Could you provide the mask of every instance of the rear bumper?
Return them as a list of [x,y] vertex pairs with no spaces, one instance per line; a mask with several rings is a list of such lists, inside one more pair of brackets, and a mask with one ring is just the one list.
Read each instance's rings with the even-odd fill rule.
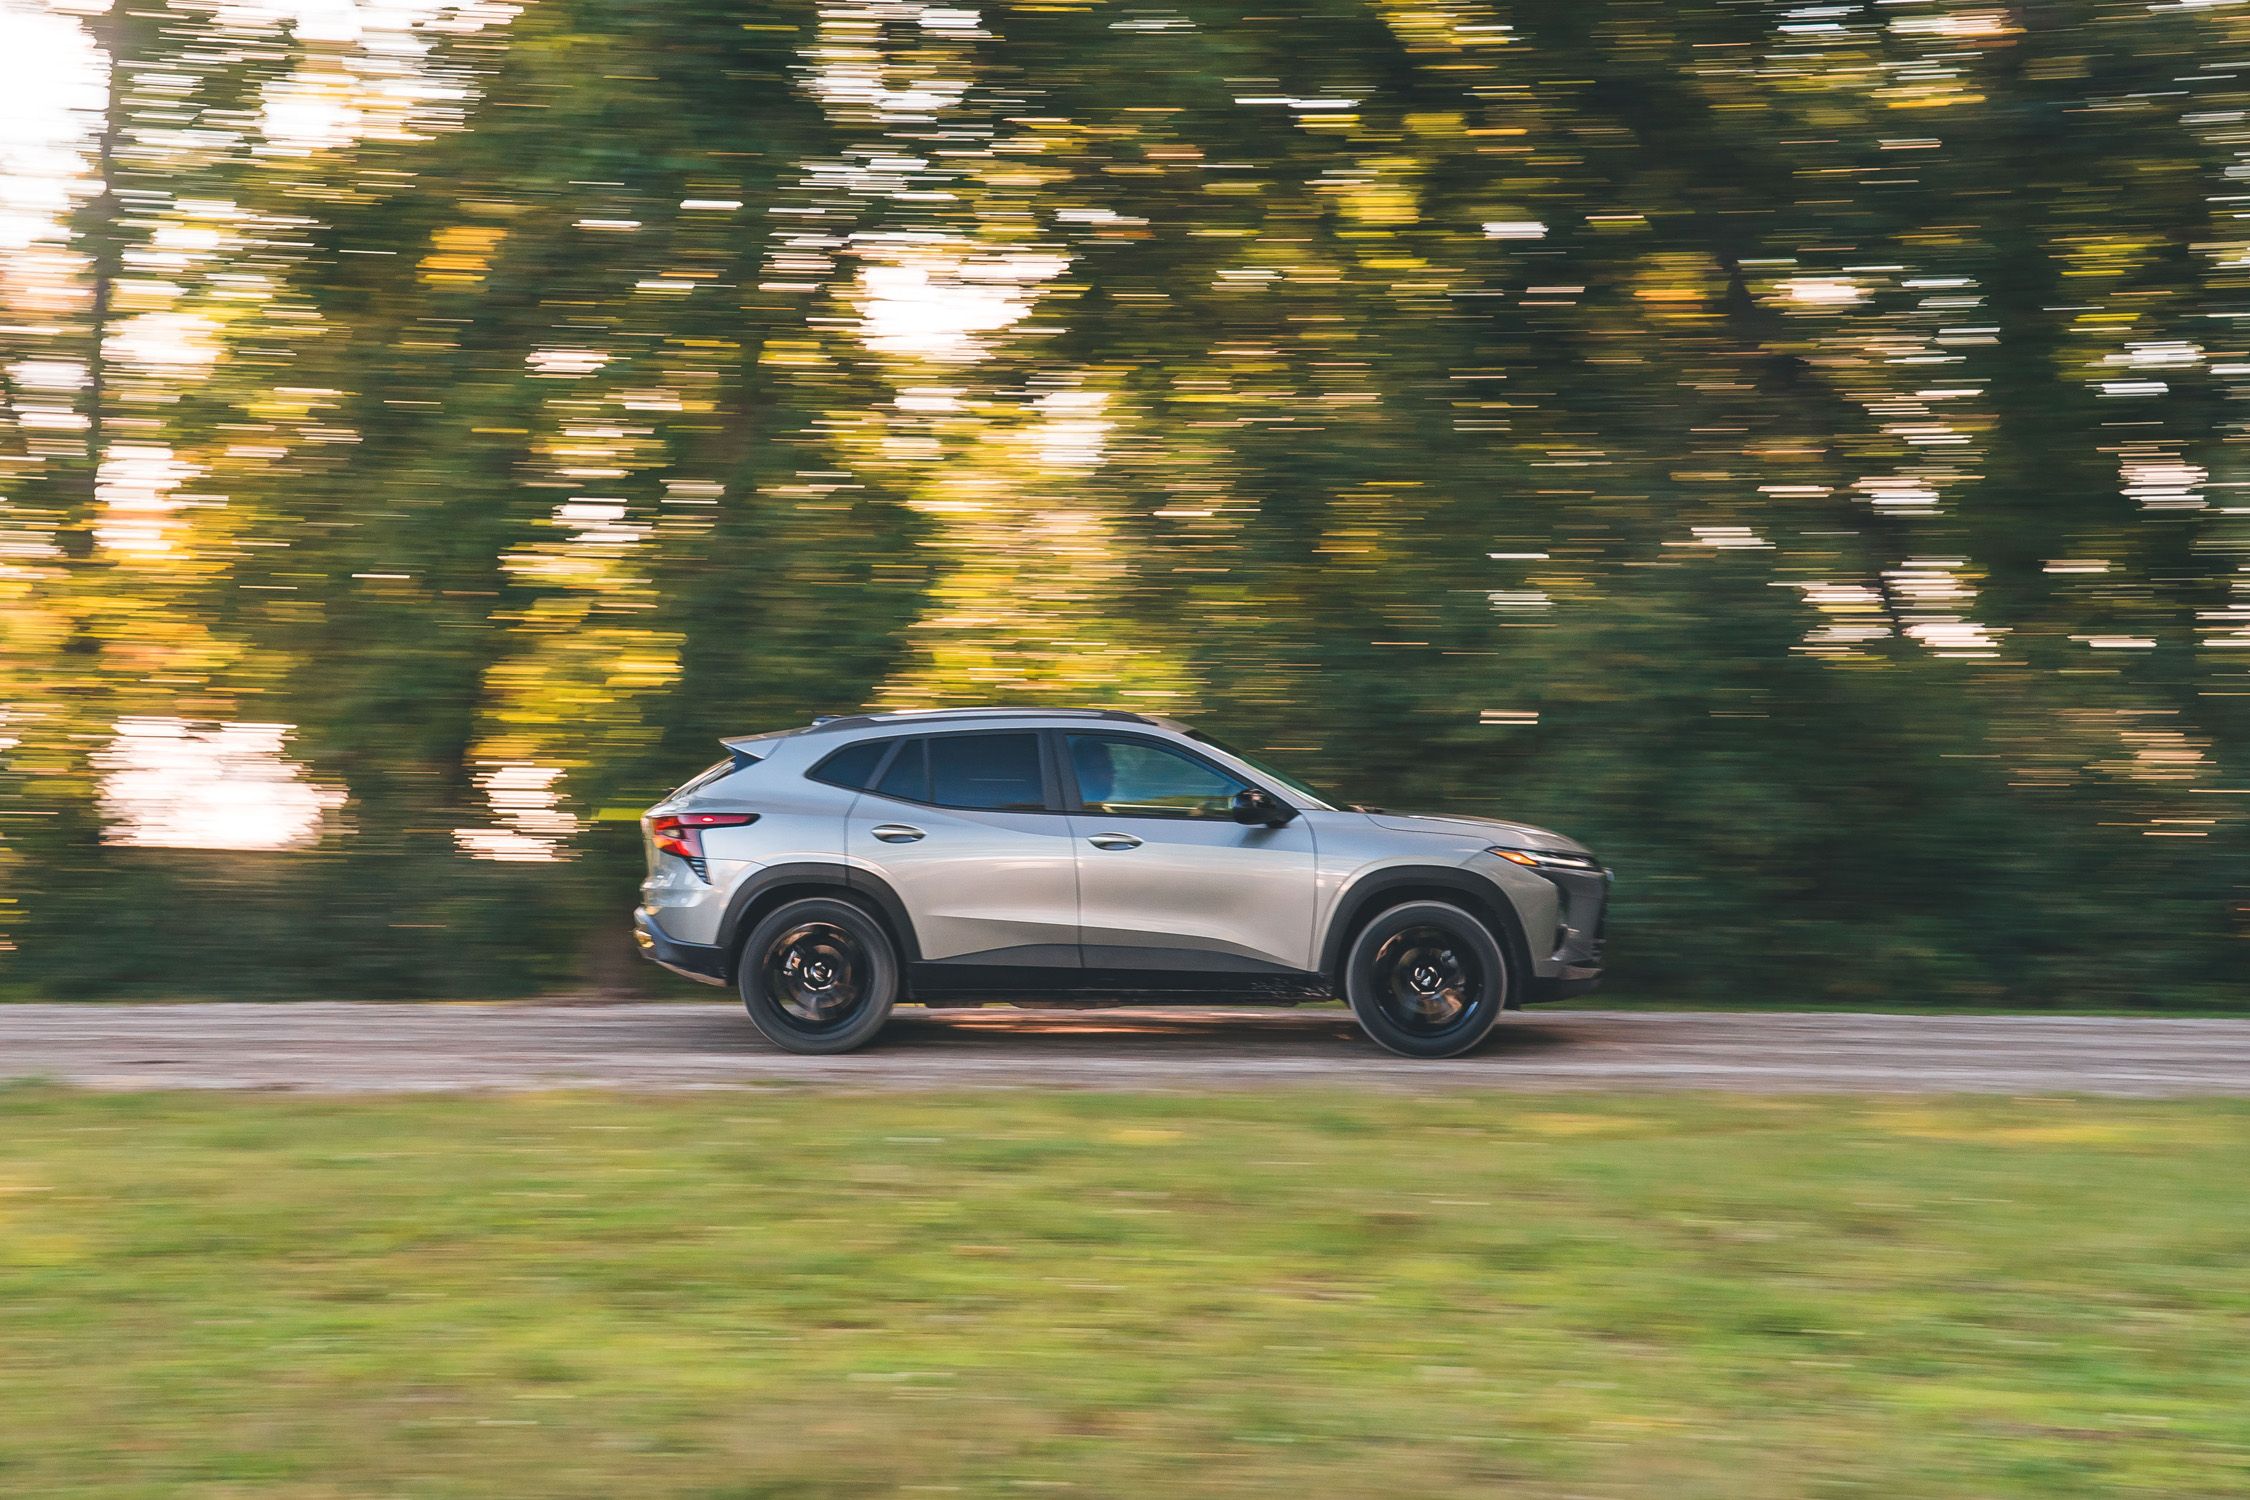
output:
[[685,977],[716,986],[726,986],[730,981],[725,950],[719,946],[683,942],[669,936],[644,908],[634,913],[634,940],[636,948],[643,957]]

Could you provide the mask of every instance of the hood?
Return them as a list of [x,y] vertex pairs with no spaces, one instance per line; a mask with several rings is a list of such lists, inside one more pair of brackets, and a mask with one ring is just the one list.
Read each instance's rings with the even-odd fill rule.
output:
[[1459,815],[1409,815],[1384,812],[1367,814],[1371,822],[1385,830],[1459,838],[1479,838],[1492,845],[1591,855],[1587,847],[1564,835],[1538,827],[1496,819]]

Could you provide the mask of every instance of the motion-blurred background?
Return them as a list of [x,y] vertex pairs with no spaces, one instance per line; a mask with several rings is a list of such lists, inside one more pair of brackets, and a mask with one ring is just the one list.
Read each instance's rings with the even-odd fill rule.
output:
[[2012,1005],[2240,1003],[2250,916],[2250,115],[2250,7],[2129,0],[1796,4],[1679,0],[781,4],[680,0],[0,0],[0,984],[25,995],[482,995],[641,982],[625,952],[640,807],[714,758],[714,738],[865,706],[1082,702],[1181,714],[1359,802],[1497,812],[1568,828],[1620,870],[1611,964],[1623,996]]

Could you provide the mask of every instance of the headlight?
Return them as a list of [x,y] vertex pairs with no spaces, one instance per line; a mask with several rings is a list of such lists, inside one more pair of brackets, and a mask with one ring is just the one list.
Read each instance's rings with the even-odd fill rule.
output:
[[1486,851],[1505,860],[1528,868],[1541,869],[1566,869],[1592,871],[1600,868],[1598,862],[1591,856],[1540,850],[1531,850],[1503,847],[1492,847]]

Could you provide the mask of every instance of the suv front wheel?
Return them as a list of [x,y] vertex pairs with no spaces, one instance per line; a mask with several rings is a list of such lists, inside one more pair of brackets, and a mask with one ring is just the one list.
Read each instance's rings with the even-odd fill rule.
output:
[[888,1018],[899,990],[900,968],[894,943],[879,923],[858,905],[827,897],[789,901],[761,919],[746,938],[738,967],[738,987],[751,1020],[768,1040],[788,1051],[803,1054],[833,1054],[855,1049],[871,1039]]
[[1455,1056],[1477,1045],[1496,1024],[1507,1002],[1512,975],[1504,948],[1482,921],[1461,907],[1440,901],[1412,901],[1388,909],[1372,920],[1352,941],[1344,968],[1345,996],[1364,1031],[1381,1046],[1404,1056],[1428,1060]]

